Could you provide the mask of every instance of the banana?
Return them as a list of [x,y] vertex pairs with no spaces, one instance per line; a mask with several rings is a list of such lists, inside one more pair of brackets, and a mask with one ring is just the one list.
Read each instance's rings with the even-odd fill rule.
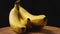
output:
[[28,21],[28,19],[22,19],[20,15],[20,19],[19,17],[18,19],[19,15],[18,14],[19,12],[17,8],[17,3],[16,5],[15,3],[14,8],[12,8],[11,12],[10,10],[9,19],[10,25],[12,29],[18,33],[21,33],[25,31],[26,29],[26,25]]
[[26,10],[21,6],[19,6],[19,15],[20,13],[23,18],[24,19],[25,19],[29,18],[31,23],[37,26],[41,25],[39,26],[44,25],[42,26],[46,25],[46,19],[45,21],[43,20],[47,17],[44,15],[37,15],[39,16],[33,15]]
[[[36,15],[38,16],[34,15],[33,15],[23,8],[22,6],[15,4],[13,8],[11,10],[9,16],[9,22],[11,27],[14,31],[18,33],[22,33],[26,31],[27,26],[30,27],[32,23],[34,26],[42,26],[42,27],[46,25],[47,20],[43,20],[47,17],[44,15]],[[19,10],[18,11],[18,9],[19,9]]]

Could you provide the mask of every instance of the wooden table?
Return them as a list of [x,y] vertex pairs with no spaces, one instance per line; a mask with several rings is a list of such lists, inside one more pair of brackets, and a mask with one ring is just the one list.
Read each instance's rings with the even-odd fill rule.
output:
[[[60,34],[60,28],[49,26],[45,26],[42,31],[30,32],[25,33],[27,34]],[[0,34],[18,34],[16,33],[9,27],[2,27],[4,28],[0,28]]]

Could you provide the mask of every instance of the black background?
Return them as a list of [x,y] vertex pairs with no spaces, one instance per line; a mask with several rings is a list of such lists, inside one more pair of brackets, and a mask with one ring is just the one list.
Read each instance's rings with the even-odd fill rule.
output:
[[[60,14],[59,10],[60,12],[60,8],[59,1],[57,0],[58,1],[52,0],[53,1],[43,0],[21,0],[21,6],[23,7],[31,13],[31,14],[36,15],[42,14],[42,13],[46,15],[48,20],[47,25],[53,26],[60,27],[60,15],[58,14]],[[9,26],[9,13],[10,11],[13,7],[16,0],[0,0],[0,27]]]

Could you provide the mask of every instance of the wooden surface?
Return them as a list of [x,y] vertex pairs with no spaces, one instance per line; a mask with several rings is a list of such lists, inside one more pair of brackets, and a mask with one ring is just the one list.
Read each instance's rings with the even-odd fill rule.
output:
[[[26,34],[60,34],[60,28],[49,26],[45,26],[42,31],[31,32],[23,33]],[[0,34],[18,34],[16,33],[9,27],[2,27],[4,28],[0,28]]]

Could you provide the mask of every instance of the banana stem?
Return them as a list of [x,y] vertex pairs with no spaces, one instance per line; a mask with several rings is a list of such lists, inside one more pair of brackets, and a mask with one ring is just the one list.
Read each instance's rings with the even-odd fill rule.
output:
[[18,0],[14,3],[18,6],[16,6],[18,9],[19,11],[19,8],[20,0]]
[[20,2],[20,0],[18,0],[14,3],[19,4]]
[[20,0],[17,0],[15,3],[16,6],[18,11],[18,19],[20,17],[19,12],[19,8]]

